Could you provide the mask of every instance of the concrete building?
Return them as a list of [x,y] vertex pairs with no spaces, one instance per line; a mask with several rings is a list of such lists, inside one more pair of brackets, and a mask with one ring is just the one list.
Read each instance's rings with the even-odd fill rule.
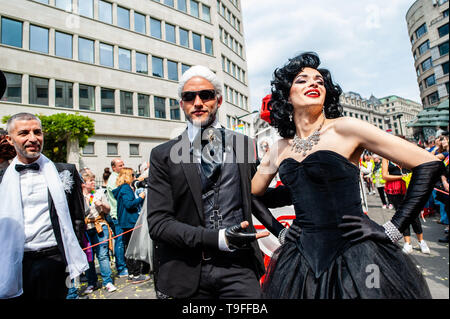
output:
[[406,19],[414,60],[414,64],[417,74],[417,79],[423,106],[425,107],[436,106],[441,102],[449,98],[449,5],[448,0],[417,0],[412,5],[407,12]]
[[249,94],[242,15],[240,0],[37,0],[0,0],[0,68],[5,72],[8,83],[7,91],[0,103],[0,117],[24,111],[35,114],[76,113],[88,116],[95,120],[95,134],[80,154],[79,167],[90,167],[99,178],[114,157],[122,157],[126,166],[137,169],[138,165],[148,160],[150,152],[153,147],[178,135],[185,127],[185,117],[178,104],[177,90],[178,80],[183,72],[192,65],[201,64],[210,67],[224,82],[224,102],[219,112],[219,121],[225,126],[231,128],[240,123],[243,133],[249,134],[251,129],[250,117],[237,120],[249,112]]

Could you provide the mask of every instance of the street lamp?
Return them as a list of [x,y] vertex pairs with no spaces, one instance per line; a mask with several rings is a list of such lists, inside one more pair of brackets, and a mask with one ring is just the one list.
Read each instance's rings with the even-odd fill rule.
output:
[[398,122],[400,126],[400,132],[403,137],[403,134],[402,125],[400,120],[403,115],[404,114],[398,114],[397,117]]

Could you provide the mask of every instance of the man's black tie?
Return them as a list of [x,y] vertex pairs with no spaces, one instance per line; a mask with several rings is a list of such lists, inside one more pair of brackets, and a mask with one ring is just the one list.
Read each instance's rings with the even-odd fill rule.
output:
[[37,163],[33,163],[24,165],[20,164],[16,164],[15,167],[16,171],[20,172],[26,169],[37,170],[39,170],[39,164]]
[[221,167],[225,141],[224,138],[224,129],[216,129],[211,127],[201,131],[203,137],[201,142],[202,148],[201,165],[204,175],[214,184],[220,172],[220,167]]

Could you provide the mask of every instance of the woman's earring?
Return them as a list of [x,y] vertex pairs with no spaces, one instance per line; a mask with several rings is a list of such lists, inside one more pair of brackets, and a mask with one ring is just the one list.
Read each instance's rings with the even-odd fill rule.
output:
[[292,112],[289,116],[289,121],[292,122]]

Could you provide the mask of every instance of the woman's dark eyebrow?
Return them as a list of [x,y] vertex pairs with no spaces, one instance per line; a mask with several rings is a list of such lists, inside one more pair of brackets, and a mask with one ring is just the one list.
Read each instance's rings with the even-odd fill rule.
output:
[[[296,76],[295,79],[300,78],[298,77],[306,78],[309,76],[305,74],[300,74]],[[323,80],[323,79],[322,75],[318,74],[313,77],[315,78],[319,78]]]

